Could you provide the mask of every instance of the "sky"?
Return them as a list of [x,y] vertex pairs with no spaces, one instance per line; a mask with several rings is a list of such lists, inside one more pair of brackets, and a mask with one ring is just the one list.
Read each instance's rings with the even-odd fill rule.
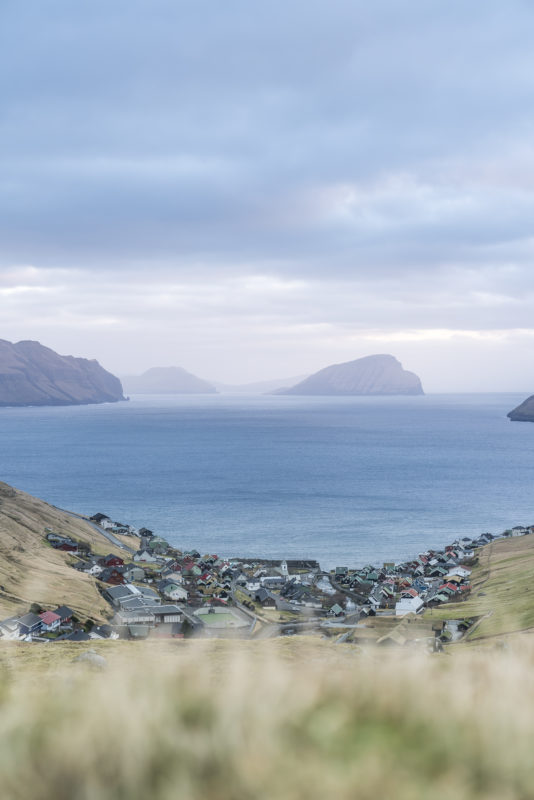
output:
[[63,0],[1,0],[0,11],[0,339],[37,339],[62,353],[95,358],[117,375],[137,374],[152,366],[179,365],[207,379],[238,383],[310,373],[321,367],[375,353],[391,353],[420,376],[427,391],[534,391],[534,6],[519,0],[372,0],[223,0],[92,0],[86,3]]

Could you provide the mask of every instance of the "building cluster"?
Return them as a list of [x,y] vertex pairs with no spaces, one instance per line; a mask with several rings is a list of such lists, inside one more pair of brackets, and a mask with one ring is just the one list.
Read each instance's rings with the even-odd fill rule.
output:
[[324,573],[317,561],[223,558],[215,554],[202,555],[195,550],[181,552],[147,528],[137,529],[111,521],[106,515],[96,514],[90,520],[108,535],[129,535],[139,537],[137,551],[121,543],[121,554],[94,555],[88,545],[46,529],[45,537],[49,545],[68,554],[74,569],[93,577],[109,607],[109,624],[97,626],[88,621],[78,621],[71,610],[63,606],[52,610],[33,608],[23,615],[0,621],[0,638],[30,641],[81,641],[93,638],[173,638],[193,635],[216,636],[250,636],[258,632],[258,626],[271,627],[274,635],[296,632],[298,625],[323,629],[337,625],[358,626],[368,617],[379,614],[400,617],[445,603],[464,600],[471,591],[470,577],[477,549],[502,536],[520,536],[534,532],[534,527],[517,527],[506,531],[498,537],[488,533],[475,538],[458,539],[441,550],[429,550],[404,563],[385,563],[380,567],[369,565],[356,569],[341,566]]

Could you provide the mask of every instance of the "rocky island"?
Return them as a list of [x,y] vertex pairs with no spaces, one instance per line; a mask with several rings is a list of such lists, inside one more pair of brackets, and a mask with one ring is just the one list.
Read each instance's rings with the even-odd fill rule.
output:
[[91,404],[120,401],[125,400],[120,380],[106,370],[95,360],[60,355],[36,341],[22,341],[15,343],[0,339],[0,407],[11,406],[57,406]]
[[404,369],[399,361],[393,355],[372,355],[352,361],[326,367],[292,387],[276,391],[275,394],[286,395],[347,396],[368,395],[420,395],[424,394],[420,379],[417,375]]
[[525,401],[507,414],[508,418],[513,421],[523,421],[534,422],[534,394],[525,400]]
[[130,394],[214,394],[218,392],[215,386],[179,367],[173,366],[169,367],[156,367],[148,370],[140,376],[128,376],[123,378],[124,390]]

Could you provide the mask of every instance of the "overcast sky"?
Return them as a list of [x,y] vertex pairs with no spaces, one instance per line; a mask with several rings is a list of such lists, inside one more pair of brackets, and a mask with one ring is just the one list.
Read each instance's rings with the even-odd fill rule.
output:
[[180,365],[208,379],[241,382],[303,374],[327,364],[389,351],[419,374],[427,391],[534,391],[534,6],[526,0],[365,0],[90,0],[2,0],[0,7],[0,339],[38,339],[62,353],[94,357],[117,374],[138,373],[151,366]]

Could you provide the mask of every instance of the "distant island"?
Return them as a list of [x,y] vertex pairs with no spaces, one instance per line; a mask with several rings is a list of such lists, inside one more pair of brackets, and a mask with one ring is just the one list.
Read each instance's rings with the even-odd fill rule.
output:
[[513,421],[523,421],[534,422],[534,395],[529,397],[513,410],[508,413],[508,418]]
[[125,391],[130,394],[217,394],[215,386],[180,367],[171,366],[169,367],[155,367],[148,370],[139,376],[127,376],[122,379]]
[[277,390],[274,394],[283,395],[345,396],[372,395],[420,395],[424,394],[420,379],[417,375],[404,369],[399,361],[391,355],[372,355],[352,361],[329,366],[319,371],[292,387]]
[[96,360],[61,355],[36,341],[22,341],[15,343],[0,339],[0,406],[58,406],[92,404],[121,401],[125,400],[120,380],[100,366]]

